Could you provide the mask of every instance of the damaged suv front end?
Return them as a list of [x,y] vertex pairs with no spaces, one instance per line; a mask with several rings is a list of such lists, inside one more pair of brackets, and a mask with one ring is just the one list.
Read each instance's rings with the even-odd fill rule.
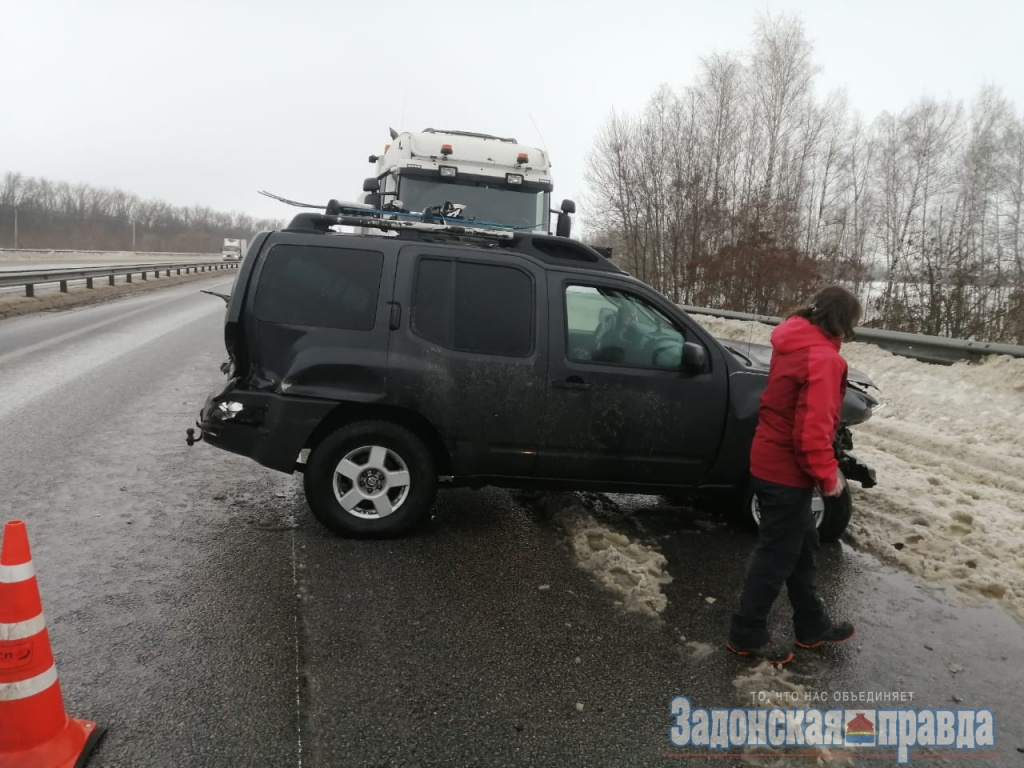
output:
[[[840,423],[834,442],[834,448],[841,472],[849,480],[860,483],[865,489],[877,485],[875,470],[867,466],[849,452],[854,448],[850,427],[867,422],[884,405],[870,390],[878,391],[878,387],[866,373],[850,366],[847,376],[847,388],[841,410]],[[717,340],[749,369],[758,371],[767,376],[770,366],[772,349],[769,345],[718,338]]]

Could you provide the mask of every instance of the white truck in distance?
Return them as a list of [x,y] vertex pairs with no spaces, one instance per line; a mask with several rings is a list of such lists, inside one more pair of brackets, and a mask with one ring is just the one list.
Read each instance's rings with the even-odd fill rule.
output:
[[240,261],[245,251],[248,242],[244,239],[228,238],[224,238],[222,246],[222,259],[228,261]]
[[[362,202],[374,208],[421,212],[428,207],[440,215],[485,224],[496,224],[521,230],[546,233],[550,231],[552,181],[550,160],[542,149],[521,145],[514,139],[476,133],[429,128],[419,133],[391,131],[391,141],[382,155],[371,155],[369,159],[376,166],[375,175],[364,182]],[[563,201],[562,209],[566,214],[575,212],[573,201]],[[558,217],[568,226],[569,216]]]

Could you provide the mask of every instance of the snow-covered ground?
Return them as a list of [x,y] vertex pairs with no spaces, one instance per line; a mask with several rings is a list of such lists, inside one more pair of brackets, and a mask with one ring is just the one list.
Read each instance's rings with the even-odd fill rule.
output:
[[[991,356],[981,363],[937,366],[899,357],[870,344],[855,342],[843,345],[843,354],[851,365],[870,375],[878,386],[885,406],[868,422],[854,428],[854,454],[878,471],[878,486],[867,491],[854,484],[854,516],[846,536],[856,546],[939,585],[953,587],[966,597],[993,597],[1021,622],[1024,617],[1024,359]],[[696,320],[717,336],[768,343],[772,327],[763,324],[696,316]]]

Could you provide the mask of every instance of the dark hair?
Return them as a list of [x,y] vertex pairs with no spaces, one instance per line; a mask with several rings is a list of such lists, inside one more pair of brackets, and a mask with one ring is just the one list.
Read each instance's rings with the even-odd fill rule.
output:
[[799,316],[805,318],[829,334],[848,342],[854,338],[854,328],[861,318],[861,305],[856,296],[840,286],[829,286],[819,291],[812,300],[811,304],[792,311],[787,317]]

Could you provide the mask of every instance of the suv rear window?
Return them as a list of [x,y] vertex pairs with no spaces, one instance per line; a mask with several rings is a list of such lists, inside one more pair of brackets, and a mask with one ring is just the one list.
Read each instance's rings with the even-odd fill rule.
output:
[[514,267],[426,258],[419,262],[413,303],[412,324],[415,334],[443,346],[462,351],[517,357],[527,357],[533,349],[534,290],[532,280],[526,273]]
[[259,319],[271,323],[352,330],[371,330],[374,325],[384,257],[379,252],[328,247],[277,245],[270,250],[262,270],[255,300],[255,314]]

